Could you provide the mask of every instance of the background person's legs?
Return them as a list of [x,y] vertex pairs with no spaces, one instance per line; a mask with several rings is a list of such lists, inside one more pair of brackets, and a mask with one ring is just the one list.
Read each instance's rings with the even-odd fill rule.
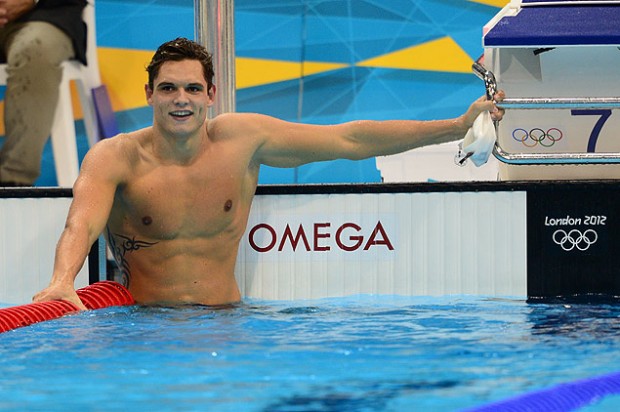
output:
[[0,151],[0,186],[6,184],[33,185],[40,173],[43,148],[50,134],[59,93],[59,85],[62,78],[62,62],[73,57],[74,53],[70,38],[61,30],[50,24],[42,22],[30,22],[12,30],[9,35],[6,52],[8,65],[4,115],[6,137],[5,142]]

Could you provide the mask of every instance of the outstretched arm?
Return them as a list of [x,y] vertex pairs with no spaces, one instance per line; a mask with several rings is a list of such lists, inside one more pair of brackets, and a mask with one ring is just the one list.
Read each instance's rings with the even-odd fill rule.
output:
[[117,173],[112,165],[120,163],[114,157],[108,141],[103,141],[93,148],[84,159],[79,176],[73,188],[73,200],[71,204],[65,226],[57,245],[52,278],[48,287],[35,295],[33,301],[38,302],[52,300],[68,300],[84,310],[85,308],[75,292],[74,283],[76,276],[83,265],[92,245],[105,227],[112,205],[117,184],[116,180]]
[[[395,154],[419,147],[462,139],[479,114],[489,110],[495,120],[500,120],[504,112],[496,107],[494,102],[480,98],[471,104],[465,114],[453,119],[429,121],[404,120],[374,121],[365,120],[327,126],[290,123],[264,116],[257,115],[245,122],[254,124],[252,132],[259,136],[260,145],[256,153],[256,160],[261,163],[276,167],[292,167],[311,162],[337,159],[341,158],[355,160],[376,156]],[[503,91],[496,96],[497,101],[503,100]]]

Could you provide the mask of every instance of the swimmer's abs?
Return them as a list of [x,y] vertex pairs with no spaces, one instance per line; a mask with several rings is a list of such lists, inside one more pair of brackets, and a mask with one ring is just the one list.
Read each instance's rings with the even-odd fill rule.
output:
[[132,295],[138,304],[147,305],[177,305],[196,304],[214,306],[233,304],[239,302],[241,298],[238,287],[233,274],[229,277],[215,277],[211,279],[200,279],[187,282],[175,282],[172,280],[162,282],[134,279],[130,280],[129,289]]

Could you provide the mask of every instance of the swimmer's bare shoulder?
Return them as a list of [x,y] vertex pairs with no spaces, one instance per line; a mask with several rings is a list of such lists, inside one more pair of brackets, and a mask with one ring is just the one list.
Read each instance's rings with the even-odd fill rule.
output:
[[150,128],[146,128],[130,133],[121,133],[111,138],[103,139],[92,147],[84,158],[80,174],[80,178],[93,179],[97,176],[97,180],[105,178],[105,180],[118,184],[126,180],[133,167],[138,161],[145,142],[150,134]]
[[254,141],[260,144],[260,139],[264,137],[266,130],[266,126],[271,122],[278,120],[269,116],[255,113],[225,113],[207,121],[207,134],[211,140],[229,140],[240,139],[247,142]]

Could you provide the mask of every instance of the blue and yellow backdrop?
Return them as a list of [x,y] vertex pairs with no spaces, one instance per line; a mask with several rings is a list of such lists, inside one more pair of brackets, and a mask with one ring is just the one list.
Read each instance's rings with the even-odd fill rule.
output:
[[[323,124],[362,119],[432,119],[459,116],[470,102],[484,93],[481,81],[472,74],[471,63],[482,54],[481,38],[482,28],[509,0],[235,0],[236,105],[239,112],[259,112],[292,121]],[[148,126],[153,117],[144,97],[145,67],[158,44],[179,36],[194,38],[194,6],[192,0],[96,0],[96,15],[98,54],[102,79],[108,90],[121,132]],[[361,162],[339,161],[318,163],[293,169],[262,168],[260,183],[307,183],[376,182],[381,180],[373,158]],[[50,145],[46,148],[42,175],[36,185],[47,186],[56,184]],[[81,157],[87,149],[86,139],[80,136]]]

